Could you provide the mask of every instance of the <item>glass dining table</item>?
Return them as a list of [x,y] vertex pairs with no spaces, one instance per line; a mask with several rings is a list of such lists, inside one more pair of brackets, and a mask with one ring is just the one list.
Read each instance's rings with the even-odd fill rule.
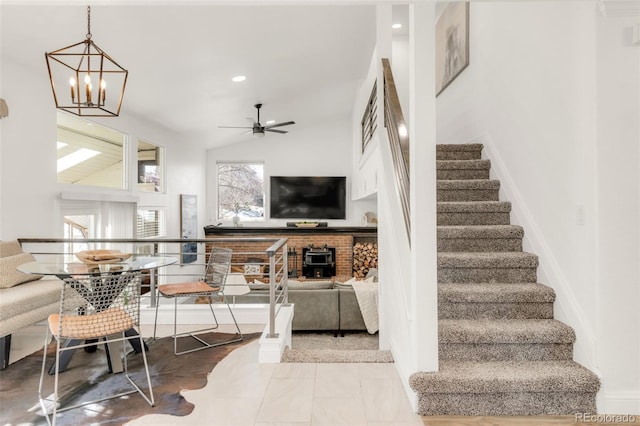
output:
[[[125,272],[150,271],[176,263],[178,259],[174,257],[139,255],[129,255],[116,259],[110,259],[99,261],[81,260],[75,255],[66,255],[44,254],[39,256],[38,260],[22,264],[16,268],[21,272],[29,274],[52,275],[62,279],[87,279],[96,280]],[[122,372],[121,360],[112,359],[108,353],[119,353],[107,347],[107,359],[110,372]],[[60,372],[64,371],[73,355],[73,350],[63,351],[60,360]],[[137,338],[128,340],[136,353],[142,352]],[[139,334],[133,328],[126,331],[125,335],[129,337],[135,337]],[[78,344],[78,341],[68,340],[64,345],[69,346]],[[49,374],[53,374],[55,370],[55,364],[49,369]]]

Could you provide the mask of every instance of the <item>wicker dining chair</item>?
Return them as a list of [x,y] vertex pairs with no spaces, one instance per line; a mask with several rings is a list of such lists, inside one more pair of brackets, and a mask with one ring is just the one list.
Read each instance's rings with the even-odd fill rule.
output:
[[[232,249],[213,247],[209,253],[204,275],[199,281],[159,285],[157,294],[154,328],[154,337],[156,336],[159,302],[160,294],[164,297],[174,299],[174,311],[173,330],[174,354],[179,355],[205,349],[241,341],[243,337],[232,309],[225,296],[224,290],[231,263]],[[187,297],[192,298],[201,296],[207,298],[208,305],[213,318],[213,325],[202,329],[178,333],[178,299]],[[204,333],[217,329],[219,325],[213,305],[218,299],[227,306],[236,329],[235,335],[228,340],[208,342],[200,335]],[[178,341],[182,338],[190,338],[200,343],[194,348],[178,351]]]
[[[133,337],[126,332],[139,326],[140,310],[140,272],[124,272],[117,274],[70,277],[63,280],[59,313],[49,316],[44,345],[42,367],[38,390],[40,404],[50,425],[56,425],[56,413],[138,392],[149,405],[154,406],[154,397],[144,344],[139,333]],[[59,407],[60,358],[63,352],[96,345],[96,341],[108,344],[119,342],[122,349],[122,355],[124,374],[133,389],[122,392],[95,400],[82,402],[66,407]],[[148,394],[129,376],[125,340],[139,339],[146,377]],[[44,379],[46,375],[47,349],[52,334],[55,339],[56,347],[55,356],[53,393],[44,397]]]

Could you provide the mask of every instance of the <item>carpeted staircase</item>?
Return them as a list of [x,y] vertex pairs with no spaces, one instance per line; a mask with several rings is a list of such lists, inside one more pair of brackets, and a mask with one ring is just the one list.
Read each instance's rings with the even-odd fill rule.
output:
[[572,360],[575,333],[571,327],[553,319],[554,290],[537,282],[538,256],[522,251],[523,228],[510,224],[510,202],[499,201],[499,181],[490,179],[490,161],[481,159],[482,144],[437,145],[438,288],[439,306],[439,371],[435,373],[414,373],[409,383],[419,397],[419,413],[425,415],[568,415],[576,413],[596,413],[595,396],[600,386],[597,376]]

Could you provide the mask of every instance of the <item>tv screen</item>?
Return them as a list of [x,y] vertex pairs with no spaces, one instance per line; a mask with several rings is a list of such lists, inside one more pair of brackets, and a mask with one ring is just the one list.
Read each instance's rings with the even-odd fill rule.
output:
[[346,219],[346,177],[283,176],[271,176],[270,181],[270,217],[286,219]]

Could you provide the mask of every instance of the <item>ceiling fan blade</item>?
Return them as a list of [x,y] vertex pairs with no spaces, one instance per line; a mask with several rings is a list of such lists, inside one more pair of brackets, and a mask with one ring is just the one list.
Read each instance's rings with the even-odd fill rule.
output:
[[218,128],[234,128],[247,129],[251,129],[254,127],[242,126],[218,126]]
[[287,131],[274,129],[266,128],[265,127],[264,131],[278,133],[285,134],[289,132]]
[[295,122],[293,121],[289,121],[287,122],[278,123],[271,125],[267,126],[264,128],[268,129],[276,127],[278,127],[295,124]]

